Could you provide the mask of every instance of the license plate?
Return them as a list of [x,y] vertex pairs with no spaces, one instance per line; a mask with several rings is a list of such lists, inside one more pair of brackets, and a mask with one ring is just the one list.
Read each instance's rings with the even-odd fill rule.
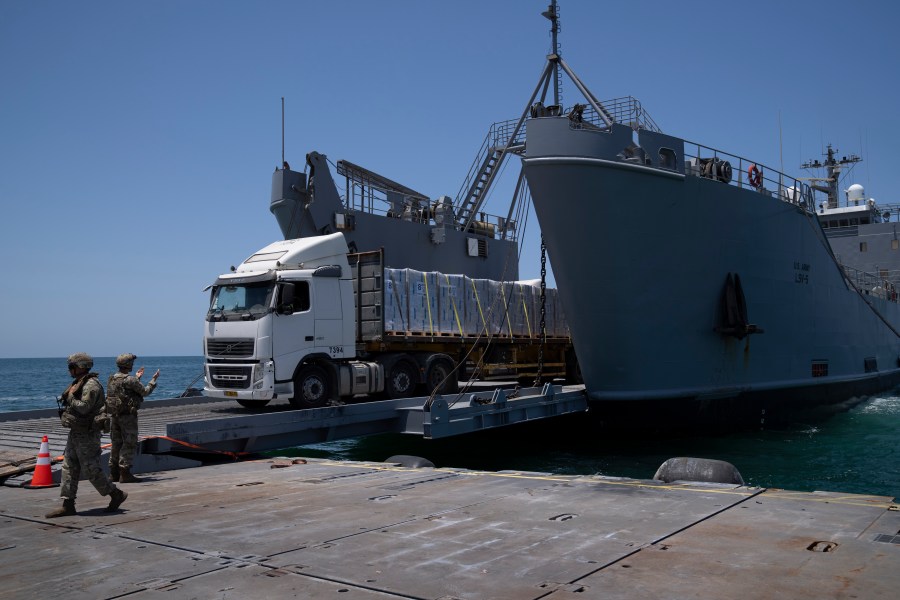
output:
[[225,391],[225,396],[230,397],[237,397],[238,395],[238,393],[234,391]]

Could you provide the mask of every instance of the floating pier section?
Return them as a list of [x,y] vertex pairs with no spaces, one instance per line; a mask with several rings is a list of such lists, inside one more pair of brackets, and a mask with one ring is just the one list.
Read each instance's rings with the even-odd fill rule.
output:
[[345,462],[310,459],[267,459],[150,474],[145,483],[122,485],[129,497],[117,513],[104,513],[106,502],[84,481],[75,516],[46,520],[42,515],[59,504],[58,489],[0,488],[0,597],[12,599],[53,598],[282,598],[494,600],[617,598],[895,598],[900,583],[900,513],[891,498],[822,492],[807,493],[719,484],[657,481],[519,472],[481,472],[440,468],[405,468],[396,464]]

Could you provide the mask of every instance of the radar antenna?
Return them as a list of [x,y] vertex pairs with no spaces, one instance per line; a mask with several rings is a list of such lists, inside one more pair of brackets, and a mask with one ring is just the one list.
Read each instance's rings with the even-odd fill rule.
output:
[[[807,178],[812,182],[820,182],[826,185],[812,183],[810,188],[827,194],[827,209],[838,208],[838,186],[841,172],[845,165],[851,165],[863,161],[857,154],[851,154],[838,159],[836,155],[838,150],[829,143],[825,155],[826,159],[823,163],[817,159],[807,161],[800,165],[802,169],[810,170],[822,168],[826,168],[827,178]],[[847,171],[852,170],[852,166]]]

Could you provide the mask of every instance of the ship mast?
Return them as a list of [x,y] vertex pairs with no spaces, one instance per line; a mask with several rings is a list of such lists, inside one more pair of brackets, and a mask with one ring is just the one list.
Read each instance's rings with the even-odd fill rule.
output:
[[827,194],[827,208],[832,209],[839,207],[838,192],[838,186],[841,172],[845,165],[852,165],[863,160],[857,155],[853,154],[836,159],[837,150],[829,143],[825,155],[826,159],[823,163],[817,159],[808,161],[802,164],[801,168],[808,170],[822,168],[826,168],[827,178],[807,178],[812,182],[820,182],[826,185],[811,183],[811,188]]
[[[560,55],[558,39],[559,27],[559,16],[557,0],[553,0],[546,11],[540,13],[551,22],[551,49],[549,57],[557,57]],[[553,75],[554,101],[554,105],[560,106],[560,91],[559,87],[560,73],[560,67],[557,60],[555,62],[555,67]]]
[[559,18],[557,0],[552,0],[547,10],[540,14],[551,21],[551,30],[552,48],[537,85],[519,119],[508,135],[505,143],[489,148],[489,154],[484,157],[484,162],[481,168],[476,174],[473,185],[468,194],[460,200],[455,207],[457,221],[461,230],[468,231],[481,207],[505,158],[513,151],[518,135],[535,106],[535,100],[540,97],[540,105],[544,104],[551,80],[553,83],[554,105],[550,108],[555,116],[561,115],[563,110],[560,101],[560,71],[564,72],[604,123],[606,129],[611,128],[615,121],[612,115],[586,87],[568,65],[560,54],[558,44]]

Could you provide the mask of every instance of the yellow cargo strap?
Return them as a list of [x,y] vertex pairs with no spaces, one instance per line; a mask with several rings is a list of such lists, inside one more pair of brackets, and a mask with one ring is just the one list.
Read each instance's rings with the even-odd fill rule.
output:
[[482,321],[484,332],[488,333],[485,319],[483,314],[474,279],[470,279],[475,297],[477,307]]
[[510,320],[509,319],[509,304],[507,301],[505,294],[505,283],[500,281],[501,295],[503,300],[505,313],[506,318],[508,327],[508,335],[512,338],[513,333]]
[[445,276],[448,286],[448,296],[450,299],[456,321],[457,326],[461,336],[464,336],[457,310],[456,306],[451,293],[450,294],[450,289],[452,289],[449,278],[449,276],[445,274]]

